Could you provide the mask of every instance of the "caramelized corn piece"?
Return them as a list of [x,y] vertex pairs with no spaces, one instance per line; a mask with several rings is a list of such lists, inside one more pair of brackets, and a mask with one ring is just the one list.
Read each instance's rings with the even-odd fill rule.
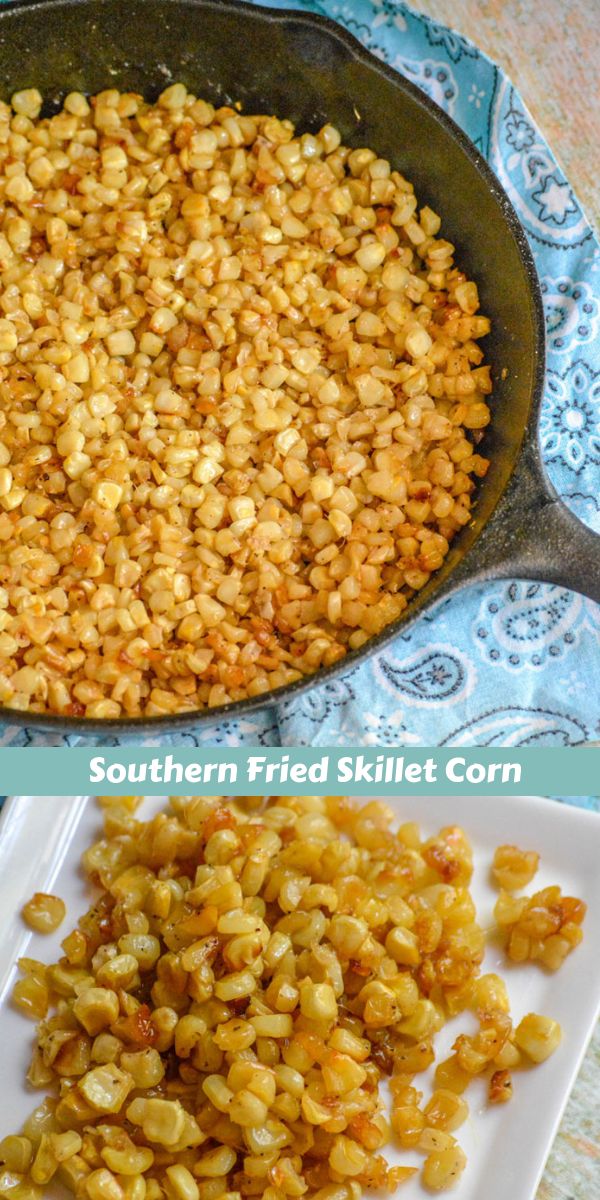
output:
[[450,1132],[460,1127],[466,1119],[469,1113],[468,1105],[462,1097],[451,1090],[438,1088],[433,1093],[431,1098],[424,1109],[424,1113],[427,1125],[439,1130]]
[[539,863],[539,855],[534,851],[523,851],[513,845],[502,845],[496,849],[493,860],[492,873],[495,880],[499,887],[509,892],[520,890],[525,887],[533,878],[537,871]]
[[555,970],[561,965],[565,958],[582,940],[583,934],[581,927],[586,911],[586,904],[574,897],[563,896],[559,887],[550,887],[541,890],[530,897],[517,899],[502,891],[495,908],[496,920],[504,935],[508,955],[514,962],[523,962],[527,960],[539,961],[549,968]]
[[507,1102],[512,1098],[513,1088],[511,1075],[509,1070],[501,1069],[494,1072],[491,1076],[488,1095],[490,1104],[502,1104]]

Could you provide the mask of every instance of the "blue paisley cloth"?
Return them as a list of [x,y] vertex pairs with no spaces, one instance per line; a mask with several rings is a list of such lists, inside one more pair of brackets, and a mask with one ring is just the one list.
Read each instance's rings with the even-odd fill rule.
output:
[[[379,656],[291,702],[274,704],[249,718],[159,740],[177,745],[314,744],[535,746],[539,743],[573,745],[600,738],[600,607],[570,591],[537,583],[517,582],[472,587],[443,602]],[[489,162],[509,196],[528,235],[542,283],[548,334],[547,376],[540,434],[545,462],[556,489],[581,519],[600,532],[600,247],[569,184],[511,82],[495,64],[463,36],[393,0],[303,0],[295,4],[272,0],[272,6],[318,12],[340,22],[375,55],[412,80],[454,118]],[[79,739],[5,727],[0,732],[2,744],[74,744]]]

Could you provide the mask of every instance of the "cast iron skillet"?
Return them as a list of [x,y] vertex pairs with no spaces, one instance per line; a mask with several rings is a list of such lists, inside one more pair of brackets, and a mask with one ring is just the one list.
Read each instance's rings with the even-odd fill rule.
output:
[[93,93],[110,86],[154,97],[170,82],[182,80],[197,94],[222,104],[240,101],[247,112],[266,111],[291,118],[301,129],[315,130],[328,121],[337,126],[348,145],[373,147],[413,181],[419,198],[443,215],[443,232],[457,245],[459,264],[480,286],[482,310],[491,316],[494,328],[486,346],[495,382],[493,422],[486,434],[483,451],[492,461],[487,477],[480,482],[473,520],[455,539],[445,563],[411,603],[405,616],[335,665],[271,694],[196,713],[164,717],[105,720],[66,718],[0,709],[0,716],[9,723],[80,735],[165,733],[234,718],[296,696],[335,677],[383,647],[436,602],[469,583],[504,578],[538,579],[570,587],[600,602],[600,552],[596,536],[573,517],[559,499],[543,471],[536,431],[544,377],[544,321],[538,281],[530,250],[512,206],[488,166],[459,128],[421,91],[367,52],[354,38],[326,18],[296,11],[277,11],[228,0],[25,0],[0,6],[0,76],[3,98],[26,86],[38,86],[51,110],[70,89]]

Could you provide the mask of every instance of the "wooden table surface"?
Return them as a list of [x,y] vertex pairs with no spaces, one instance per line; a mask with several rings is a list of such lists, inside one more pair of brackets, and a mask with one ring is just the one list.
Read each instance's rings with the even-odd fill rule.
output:
[[505,69],[518,89],[545,137],[561,164],[588,216],[599,227],[600,220],[600,0],[412,0],[413,7],[454,28],[475,42]]

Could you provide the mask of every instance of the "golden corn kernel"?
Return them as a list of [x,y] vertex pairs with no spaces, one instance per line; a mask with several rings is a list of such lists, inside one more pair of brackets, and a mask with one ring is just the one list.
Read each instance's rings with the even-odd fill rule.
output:
[[183,1164],[174,1164],[166,1168],[166,1174],[174,1194],[178,1200],[199,1200],[200,1194],[198,1184],[189,1170]]
[[178,1142],[183,1133],[185,1126],[185,1118],[184,1111],[179,1102],[159,1099],[155,1098],[147,1099],[138,1098],[130,1103],[126,1111],[127,1118],[134,1124],[141,1125],[144,1135],[149,1141],[158,1143],[165,1146],[171,1146]]
[[23,917],[27,924],[37,932],[46,933],[53,932],[60,924],[65,917],[66,909],[64,902],[58,897],[42,893],[37,893],[24,906],[22,910]]
[[31,1141],[23,1136],[8,1135],[0,1143],[0,1159],[10,1171],[25,1174],[28,1170],[32,1161],[33,1149]]
[[536,873],[539,862],[539,855],[533,851],[523,851],[514,846],[508,845],[499,846],[495,851],[492,870],[494,878],[500,887],[509,892],[523,888],[528,884]]
[[451,1090],[438,1088],[433,1093],[431,1098],[425,1107],[424,1112],[427,1125],[446,1132],[451,1132],[460,1127],[466,1119],[469,1113],[468,1105],[462,1097]]
[[330,1022],[336,1019],[338,1010],[334,990],[329,984],[316,984],[307,980],[300,986],[300,1007],[303,1015],[313,1020]]
[[124,1192],[119,1182],[113,1174],[105,1168],[100,1168],[86,1176],[84,1182],[84,1191],[89,1200],[124,1200]]
[[422,1176],[423,1185],[433,1191],[440,1191],[454,1187],[459,1180],[466,1165],[466,1156],[459,1146],[455,1145],[439,1151],[433,1151],[427,1158],[423,1167]]
[[135,1176],[149,1170],[154,1161],[154,1152],[150,1147],[136,1146],[132,1141],[125,1145],[106,1146],[101,1150],[101,1155],[108,1168],[117,1175],[130,1176]]
[[73,1005],[73,1011],[79,1022],[90,1035],[94,1036],[102,1030],[116,1021],[119,1014],[119,1005],[116,993],[106,988],[95,988],[90,987],[79,993]]
[[13,1002],[27,1015],[36,1020],[45,1017],[48,1009],[49,997],[49,988],[44,980],[34,976],[30,976],[15,982],[12,993]]
[[553,1054],[560,1044],[562,1037],[561,1024],[550,1018],[531,1013],[523,1018],[515,1030],[515,1040],[518,1046],[533,1062],[540,1063],[544,1061]]
[[114,1064],[106,1064],[93,1068],[79,1081],[79,1089],[85,1101],[94,1109],[101,1112],[119,1112],[133,1084],[131,1077]]

